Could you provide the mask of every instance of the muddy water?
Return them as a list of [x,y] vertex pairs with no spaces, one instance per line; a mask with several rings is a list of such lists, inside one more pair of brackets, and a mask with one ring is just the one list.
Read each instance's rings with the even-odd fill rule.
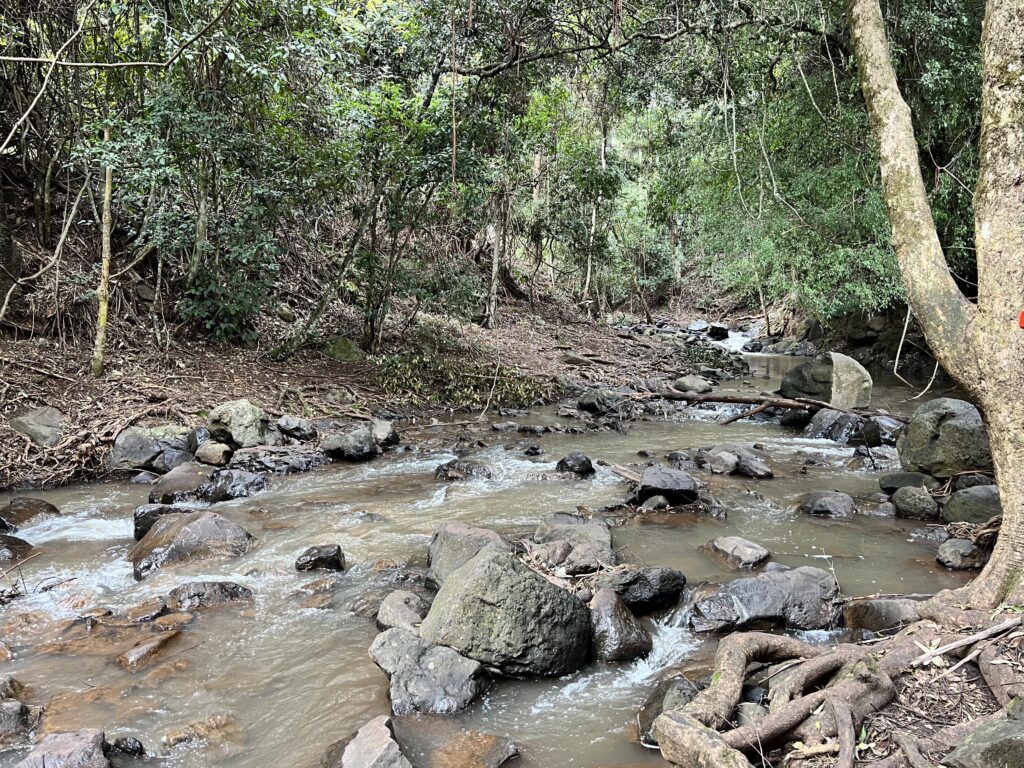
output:
[[[421,564],[431,531],[440,521],[461,520],[499,529],[529,531],[543,514],[582,506],[593,509],[623,499],[627,487],[603,467],[593,481],[542,481],[534,478],[571,449],[619,464],[637,460],[637,451],[692,449],[726,440],[764,443],[778,477],[770,482],[711,477],[710,486],[729,514],[725,520],[659,513],[614,529],[614,542],[626,560],[680,567],[692,582],[731,577],[697,547],[717,535],[737,533],[766,545],[782,563],[833,567],[846,594],[933,592],[961,581],[934,564],[935,545],[910,539],[915,524],[864,516],[838,522],[799,519],[790,507],[802,492],[837,488],[864,499],[877,491],[877,473],[895,468],[894,454],[882,450],[878,470],[862,466],[849,447],[797,438],[773,424],[741,422],[726,426],[715,424],[725,410],[692,410],[686,420],[638,422],[625,434],[549,435],[539,438],[545,455],[526,459],[518,437],[479,432],[488,444],[472,456],[494,467],[494,479],[444,487],[432,478],[433,468],[454,456],[431,429],[408,433],[417,449],[358,466],[332,466],[309,474],[273,479],[271,489],[255,498],[221,505],[223,513],[259,538],[259,548],[236,560],[177,566],[136,584],[124,556],[131,544],[131,510],[146,497],[147,488],[122,482],[36,493],[62,508],[63,517],[25,528],[19,534],[44,551],[21,569],[31,595],[6,608],[0,620],[0,635],[17,653],[3,668],[29,686],[32,704],[55,700],[47,722],[51,730],[99,726],[113,736],[133,735],[166,757],[166,766],[316,766],[329,742],[346,736],[372,716],[388,712],[387,680],[365,654],[376,632],[372,622],[346,610],[368,585],[385,577],[371,569],[379,559]],[[626,665],[594,665],[561,680],[500,683],[455,722],[460,726],[507,735],[522,747],[522,766],[619,766],[661,764],[660,757],[630,742],[628,733],[638,707],[661,674],[707,656],[714,648],[682,629],[671,616],[651,625],[656,645],[649,659]],[[95,606],[121,611],[192,579],[231,579],[254,590],[253,605],[208,610],[174,641],[159,664],[130,674],[112,661],[126,643],[100,642],[45,648],[59,620],[68,620]],[[351,564],[328,608],[303,607],[298,588],[316,577],[294,572],[294,559],[308,544],[339,542]],[[167,748],[159,744],[166,730],[223,712],[234,724],[209,741]],[[753,375],[728,387],[747,392],[773,389],[792,359],[752,356]],[[419,739],[442,733],[452,721],[425,720],[401,727],[413,754]],[[876,402],[907,412],[910,390],[876,385]],[[538,412],[522,422],[551,423],[553,412]],[[0,768],[15,764],[19,753],[0,754]],[[800,472],[809,455],[819,463]]]

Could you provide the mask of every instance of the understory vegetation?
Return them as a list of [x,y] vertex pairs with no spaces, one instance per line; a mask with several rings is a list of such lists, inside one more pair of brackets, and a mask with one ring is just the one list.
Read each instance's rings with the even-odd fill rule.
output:
[[[363,350],[378,353],[393,322],[405,329],[431,314],[498,325],[506,296],[526,302],[558,294],[598,317],[617,311],[649,313],[710,280],[740,304],[789,307],[825,321],[851,312],[883,310],[903,298],[842,6],[820,1],[577,6],[560,0],[452,3],[225,1],[13,0],[0,13],[0,322],[24,331],[89,343],[110,316],[112,341],[158,343],[199,333],[219,342],[264,344],[281,357],[334,335],[341,316],[352,318]],[[885,6],[897,72],[912,109],[933,211],[951,268],[969,291],[973,278],[971,193],[976,177],[980,81],[978,47],[981,4],[910,0]]]

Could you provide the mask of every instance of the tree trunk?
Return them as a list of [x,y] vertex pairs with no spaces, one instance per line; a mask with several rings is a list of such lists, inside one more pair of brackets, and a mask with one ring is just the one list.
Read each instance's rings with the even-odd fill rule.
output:
[[13,237],[13,225],[8,215],[6,199],[2,187],[0,187],[0,307],[4,304],[7,293],[21,276],[22,261]]
[[[108,164],[105,175],[102,216],[101,249],[101,268],[100,279],[97,291],[98,303],[97,323],[93,356],[91,366],[91,372],[94,377],[102,376],[104,369],[109,296],[109,279],[111,255],[113,167]],[[111,132],[108,126],[104,132],[105,141],[109,144],[111,140]]]
[[1002,530],[987,568],[964,592],[970,603],[982,609],[1003,602],[1024,602],[1024,426],[1024,410],[1020,406],[1020,388],[1024,378],[1024,331],[1017,326],[1017,314],[1024,310],[1024,99],[1019,63],[1024,59],[1024,9],[1018,0],[988,0],[982,35],[983,91],[979,178],[975,199],[976,238],[979,285],[977,308],[966,300],[949,274],[931,215],[920,170],[917,145],[908,108],[899,91],[892,65],[879,0],[846,0],[863,93],[878,147],[884,194],[890,217],[894,246],[911,305],[938,360],[977,401],[985,414],[1003,509]]
[[491,251],[491,267],[487,301],[482,326],[491,330],[497,326],[498,294],[500,267],[503,259],[507,235],[507,217],[508,211],[506,197],[502,193],[497,200],[498,223],[495,229]]

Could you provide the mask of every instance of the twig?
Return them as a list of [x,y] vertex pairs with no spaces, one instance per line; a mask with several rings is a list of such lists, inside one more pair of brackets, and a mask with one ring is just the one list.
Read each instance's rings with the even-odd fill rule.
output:
[[925,653],[911,661],[911,666],[919,666],[937,657],[956,649],[971,645],[981,640],[996,636],[1021,624],[1022,619],[1018,616],[945,645]]

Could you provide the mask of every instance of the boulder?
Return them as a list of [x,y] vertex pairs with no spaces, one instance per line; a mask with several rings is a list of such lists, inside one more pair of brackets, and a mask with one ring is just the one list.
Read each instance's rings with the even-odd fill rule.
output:
[[978,409],[968,402],[949,398],[938,398],[919,407],[899,436],[897,446],[901,465],[905,470],[922,472],[937,477],[948,478],[962,471],[992,469],[992,461],[987,432]]
[[489,545],[508,546],[503,538],[496,532],[488,529],[472,526],[459,522],[442,523],[435,530],[428,548],[428,561],[427,582],[439,586],[443,583],[449,574],[465,565],[485,547]]
[[60,510],[49,502],[39,499],[27,497],[15,497],[4,507],[0,508],[0,518],[12,525],[23,525],[40,517],[55,516],[60,515]]
[[21,561],[28,557],[31,553],[33,549],[32,545],[28,542],[20,538],[7,534],[0,534],[0,561],[7,562]]
[[939,547],[936,558],[939,563],[952,570],[968,570],[981,569],[987,561],[988,555],[984,550],[968,539],[950,538],[943,542]]
[[185,506],[162,504],[145,504],[136,507],[133,513],[133,531],[135,540],[139,541],[145,536],[159,518],[165,515],[180,514],[186,514],[196,510]]
[[706,333],[711,325],[708,322],[703,320],[694,320],[687,325],[686,330],[692,333]]
[[247,531],[216,513],[208,510],[201,510],[192,513],[159,517],[143,538],[128,552],[128,559],[132,562],[135,578],[141,580],[157,569],[180,562],[239,556],[249,551],[255,544],[255,540]]
[[405,590],[395,590],[385,597],[377,611],[376,622],[379,628],[384,629],[399,627],[415,631],[429,610],[429,604],[416,593]]
[[490,479],[492,475],[491,469],[486,465],[479,462],[467,459],[454,459],[435,468],[435,478],[444,482],[456,482],[475,479]]
[[174,468],[155,483],[149,495],[150,504],[172,504],[177,502],[190,501],[200,498],[202,489],[213,477],[215,471],[212,467],[189,462]]
[[329,462],[327,454],[320,448],[310,445],[293,445],[289,446],[260,446],[236,450],[230,459],[230,467],[256,473],[267,472],[277,474],[288,474],[305,472]]
[[212,437],[222,442],[230,442],[242,448],[268,444],[279,444],[280,434],[270,426],[269,417],[262,409],[245,398],[218,405],[210,411],[208,416],[209,430]]
[[1002,512],[999,490],[996,485],[977,485],[954,492],[943,507],[941,513],[942,518],[946,523],[959,522],[964,522],[984,524],[994,517],[1001,516]]
[[202,463],[220,467],[227,465],[231,458],[233,451],[228,445],[214,440],[208,440],[199,446],[195,454],[195,459]]
[[944,757],[940,763],[949,768],[1017,768],[1024,765],[1024,702],[1018,699],[1008,707],[1008,717],[992,721],[981,726],[959,741],[955,749]]
[[161,453],[163,449],[158,441],[149,434],[149,430],[139,427],[130,427],[121,431],[116,437],[107,462],[112,469],[140,469],[148,467]]
[[799,629],[818,629],[830,626],[833,618],[834,608],[833,602],[840,595],[834,577],[821,569],[805,566],[793,569],[777,567],[750,578],[734,580],[695,600],[689,624],[696,631],[712,631],[721,632],[750,627],[767,626],[782,626]]
[[210,432],[206,427],[201,426],[190,429],[186,436],[186,450],[192,454],[196,454],[201,446],[211,439]]
[[923,487],[929,490],[934,490],[940,488],[940,484],[934,477],[918,472],[898,472],[881,475],[878,480],[881,491],[892,496],[900,487]]
[[173,612],[189,612],[231,602],[250,600],[254,597],[252,590],[236,583],[225,581],[197,581],[183,584],[171,591],[168,597],[167,604],[168,609]]
[[709,339],[716,341],[723,341],[729,339],[729,330],[728,326],[720,324],[710,324],[706,332]]
[[421,626],[421,633],[428,642],[445,646],[510,676],[559,676],[575,670],[587,660],[590,648],[590,613],[582,602],[532,571],[515,556],[501,548],[489,546],[445,580]]
[[16,768],[110,768],[110,763],[105,755],[107,746],[103,732],[95,729],[85,729],[74,732],[51,733],[44,736],[24,759],[17,763]]
[[854,359],[834,352],[821,355],[790,370],[783,378],[779,393],[786,398],[802,398],[824,401],[836,408],[847,410],[866,407],[870,404],[872,380],[866,369]]
[[307,548],[297,559],[295,564],[296,570],[301,571],[321,570],[344,571],[345,567],[345,557],[339,545],[334,544],[317,545]]
[[877,415],[867,418],[861,428],[861,436],[865,444],[870,447],[892,446],[896,444],[899,434],[903,428],[903,422],[893,417],[884,415]]
[[248,497],[266,489],[266,478],[262,475],[238,469],[221,469],[214,473],[211,480],[200,488],[199,493],[200,498],[211,503],[216,503],[233,499]]
[[343,432],[329,434],[321,440],[321,448],[331,459],[358,462],[371,460],[379,454],[380,450],[375,441],[370,427],[362,426]]
[[939,511],[938,504],[927,489],[923,487],[905,486],[896,490],[892,497],[892,502],[895,507],[897,516],[908,519],[925,520],[933,520],[939,518]]
[[859,438],[865,420],[857,415],[829,409],[820,409],[812,417],[810,421],[804,429],[804,436],[813,439],[827,439],[838,443],[845,444]]
[[595,572],[615,564],[615,556],[612,548],[610,531],[606,522],[570,513],[551,513],[539,524],[534,534],[534,542],[541,546],[531,547],[531,552],[549,567],[558,569],[568,575],[577,575]]
[[672,385],[674,389],[683,392],[689,392],[697,394],[706,394],[712,392],[712,387],[711,383],[702,377],[694,375],[688,375],[675,379]]
[[370,425],[371,435],[376,444],[382,449],[390,448],[400,444],[400,435],[394,426],[393,421],[378,419],[374,419]]
[[727,475],[733,473],[737,468],[739,464],[739,457],[732,453],[725,451],[719,451],[706,456],[706,464],[713,474],[718,474]]
[[35,446],[50,447],[59,442],[62,432],[62,426],[66,416],[60,411],[52,407],[45,406],[32,409],[16,417],[10,419],[9,424],[11,429],[28,437]]
[[846,517],[856,513],[856,505],[852,497],[844,493],[833,491],[812,491],[802,496],[797,508],[799,513],[825,517]]
[[578,410],[595,415],[605,415],[617,411],[623,397],[619,392],[605,388],[595,388],[587,391],[579,397],[577,404]]
[[770,479],[774,477],[773,471],[767,463],[758,458],[741,455],[739,456],[735,474],[755,479]]
[[957,491],[972,487],[990,485],[995,485],[995,480],[990,476],[983,474],[976,473],[974,474],[964,474],[956,476],[953,480],[953,489]]
[[654,566],[623,565],[612,569],[603,570],[592,579],[591,583],[595,591],[607,587],[613,589],[631,611],[641,614],[669,607],[677,603],[686,583],[686,577],[682,572],[668,567]]
[[767,549],[753,542],[738,536],[722,536],[708,542],[704,547],[709,552],[728,563],[731,567],[739,569],[750,569],[768,560],[771,554]]
[[636,500],[641,503],[653,496],[659,495],[665,497],[672,506],[691,503],[698,501],[700,485],[689,473],[681,470],[671,469],[661,465],[655,465],[645,468],[635,494]]
[[285,415],[279,418],[276,423],[277,430],[282,434],[286,436],[302,442],[307,442],[315,440],[318,435],[317,429],[312,422],[307,419],[295,416]]
[[614,590],[607,586],[598,590],[590,602],[592,654],[600,661],[630,661],[645,656],[652,650],[653,644],[650,634],[631,612]]
[[902,598],[889,599],[871,598],[853,599],[845,605],[843,610],[844,624],[851,629],[861,629],[876,632],[912,624],[920,619],[918,602],[910,599]]
[[362,726],[346,744],[340,757],[336,759],[330,758],[325,764],[325,768],[413,768],[411,763],[403,756],[392,732],[390,717],[380,715]]
[[580,477],[587,477],[595,474],[595,470],[591,461],[583,452],[575,451],[562,458],[556,465],[557,472],[570,472]]
[[428,714],[453,714],[463,711],[486,687],[485,671],[479,662],[465,657],[450,648],[433,645],[408,629],[397,627],[382,632],[371,645],[369,651],[370,657],[390,678],[389,691],[393,713],[399,715],[419,713]]
[[159,474],[165,474],[177,467],[190,462],[194,461],[194,455],[186,451],[175,448],[165,448],[161,452],[152,462],[151,460],[149,467],[155,472]]

